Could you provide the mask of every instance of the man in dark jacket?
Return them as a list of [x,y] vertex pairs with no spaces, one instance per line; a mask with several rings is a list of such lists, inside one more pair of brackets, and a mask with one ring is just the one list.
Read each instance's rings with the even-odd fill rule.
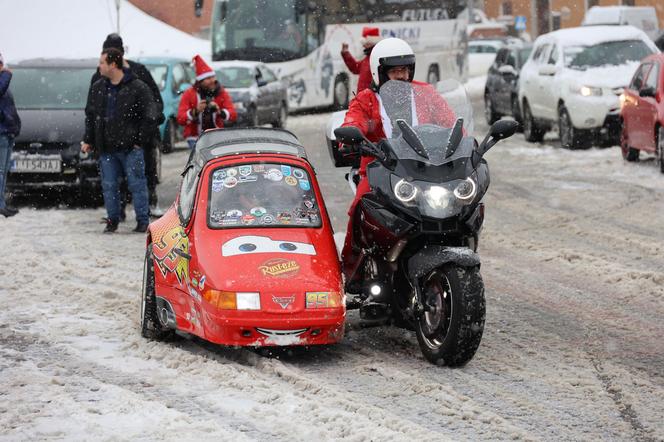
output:
[[11,159],[11,155],[14,144],[14,138],[20,133],[21,122],[14,103],[13,97],[9,89],[9,85],[13,74],[4,65],[4,59],[0,53],[0,214],[6,217],[15,216],[19,210],[6,205],[4,195]]
[[117,230],[121,209],[120,202],[119,179],[123,173],[126,175],[129,189],[132,195],[137,223],[135,232],[146,232],[149,221],[149,211],[148,194],[145,172],[144,146],[150,145],[154,127],[159,118],[159,114],[149,87],[134,76],[128,68],[123,68],[123,55],[118,49],[108,48],[103,51],[100,58],[99,69],[102,78],[93,84],[86,106],[86,130],[81,150],[86,153],[96,149],[99,156],[104,201],[107,212],[107,224],[104,232],[113,232]]
[[[157,160],[158,158],[156,150],[159,149],[159,126],[163,121],[163,102],[160,91],[152,76],[147,68],[143,64],[129,60],[123,58],[123,67],[129,69],[134,77],[144,82],[150,89],[157,108],[160,115],[160,119],[154,127],[151,143],[144,147],[146,174],[149,196],[150,211],[152,216],[160,216],[164,213],[158,206],[158,198],[156,188],[158,183],[157,168]],[[121,51],[124,57],[124,47],[122,37],[116,33],[111,33],[107,37],[103,44],[103,49],[111,48],[115,48]],[[93,75],[91,80],[90,91],[92,90],[92,85],[102,77],[98,69]]]

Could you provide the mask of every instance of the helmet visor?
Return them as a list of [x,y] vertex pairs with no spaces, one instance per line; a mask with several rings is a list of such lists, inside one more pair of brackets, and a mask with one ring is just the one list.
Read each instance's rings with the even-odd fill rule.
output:
[[379,63],[381,66],[392,67],[398,66],[411,65],[415,64],[415,54],[405,54],[407,55],[402,55],[387,57],[383,57],[379,59]]

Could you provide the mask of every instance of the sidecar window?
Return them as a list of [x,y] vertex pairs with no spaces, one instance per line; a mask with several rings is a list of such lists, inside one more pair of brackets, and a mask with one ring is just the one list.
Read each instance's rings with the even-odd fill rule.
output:
[[208,210],[208,224],[211,228],[266,227],[321,227],[321,221],[318,203],[313,188],[311,178],[305,169],[285,164],[263,163],[255,163],[218,168],[211,171]]

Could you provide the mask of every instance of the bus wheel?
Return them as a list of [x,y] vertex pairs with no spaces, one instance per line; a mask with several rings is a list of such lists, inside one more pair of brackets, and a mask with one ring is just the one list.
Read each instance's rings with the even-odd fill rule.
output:
[[427,77],[427,83],[434,85],[437,84],[440,79],[439,70],[438,66],[436,65],[431,65],[428,72]]
[[348,108],[349,93],[347,80],[343,77],[340,76],[335,79],[334,92],[334,101],[333,106],[334,110],[340,110]]

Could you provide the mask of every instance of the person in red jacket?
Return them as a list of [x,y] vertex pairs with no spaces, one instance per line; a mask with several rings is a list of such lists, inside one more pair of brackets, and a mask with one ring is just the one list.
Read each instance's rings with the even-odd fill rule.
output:
[[342,44],[341,56],[349,70],[354,74],[359,75],[357,89],[357,94],[370,87],[372,82],[370,66],[370,55],[374,46],[380,41],[379,29],[374,27],[364,27],[362,31],[362,38],[361,42],[364,48],[365,57],[359,61],[354,58],[349,51],[349,46],[346,42]]
[[192,60],[196,73],[196,82],[192,88],[188,89],[183,93],[178,109],[177,122],[184,127],[184,136],[188,143],[190,148],[194,147],[196,140],[204,130],[224,127],[224,122],[235,121],[237,117],[236,111],[231,98],[227,91],[218,82],[214,72],[198,54]]
[[[388,81],[393,80],[410,82],[413,86],[414,102],[413,122],[408,122],[414,126],[424,124],[433,124],[444,127],[452,127],[456,121],[456,114],[432,85],[413,80],[415,69],[415,54],[406,42],[397,38],[387,38],[376,44],[370,56],[370,65],[372,80],[371,88],[363,90],[350,103],[342,127],[351,126],[357,127],[369,141],[375,143],[392,136],[392,125],[387,116],[378,95],[381,86]],[[360,179],[355,196],[348,213],[350,217],[342,258],[349,256],[350,250],[353,216],[357,204],[363,195],[370,190],[366,176],[367,165],[375,159],[371,156],[361,155],[359,174]]]

